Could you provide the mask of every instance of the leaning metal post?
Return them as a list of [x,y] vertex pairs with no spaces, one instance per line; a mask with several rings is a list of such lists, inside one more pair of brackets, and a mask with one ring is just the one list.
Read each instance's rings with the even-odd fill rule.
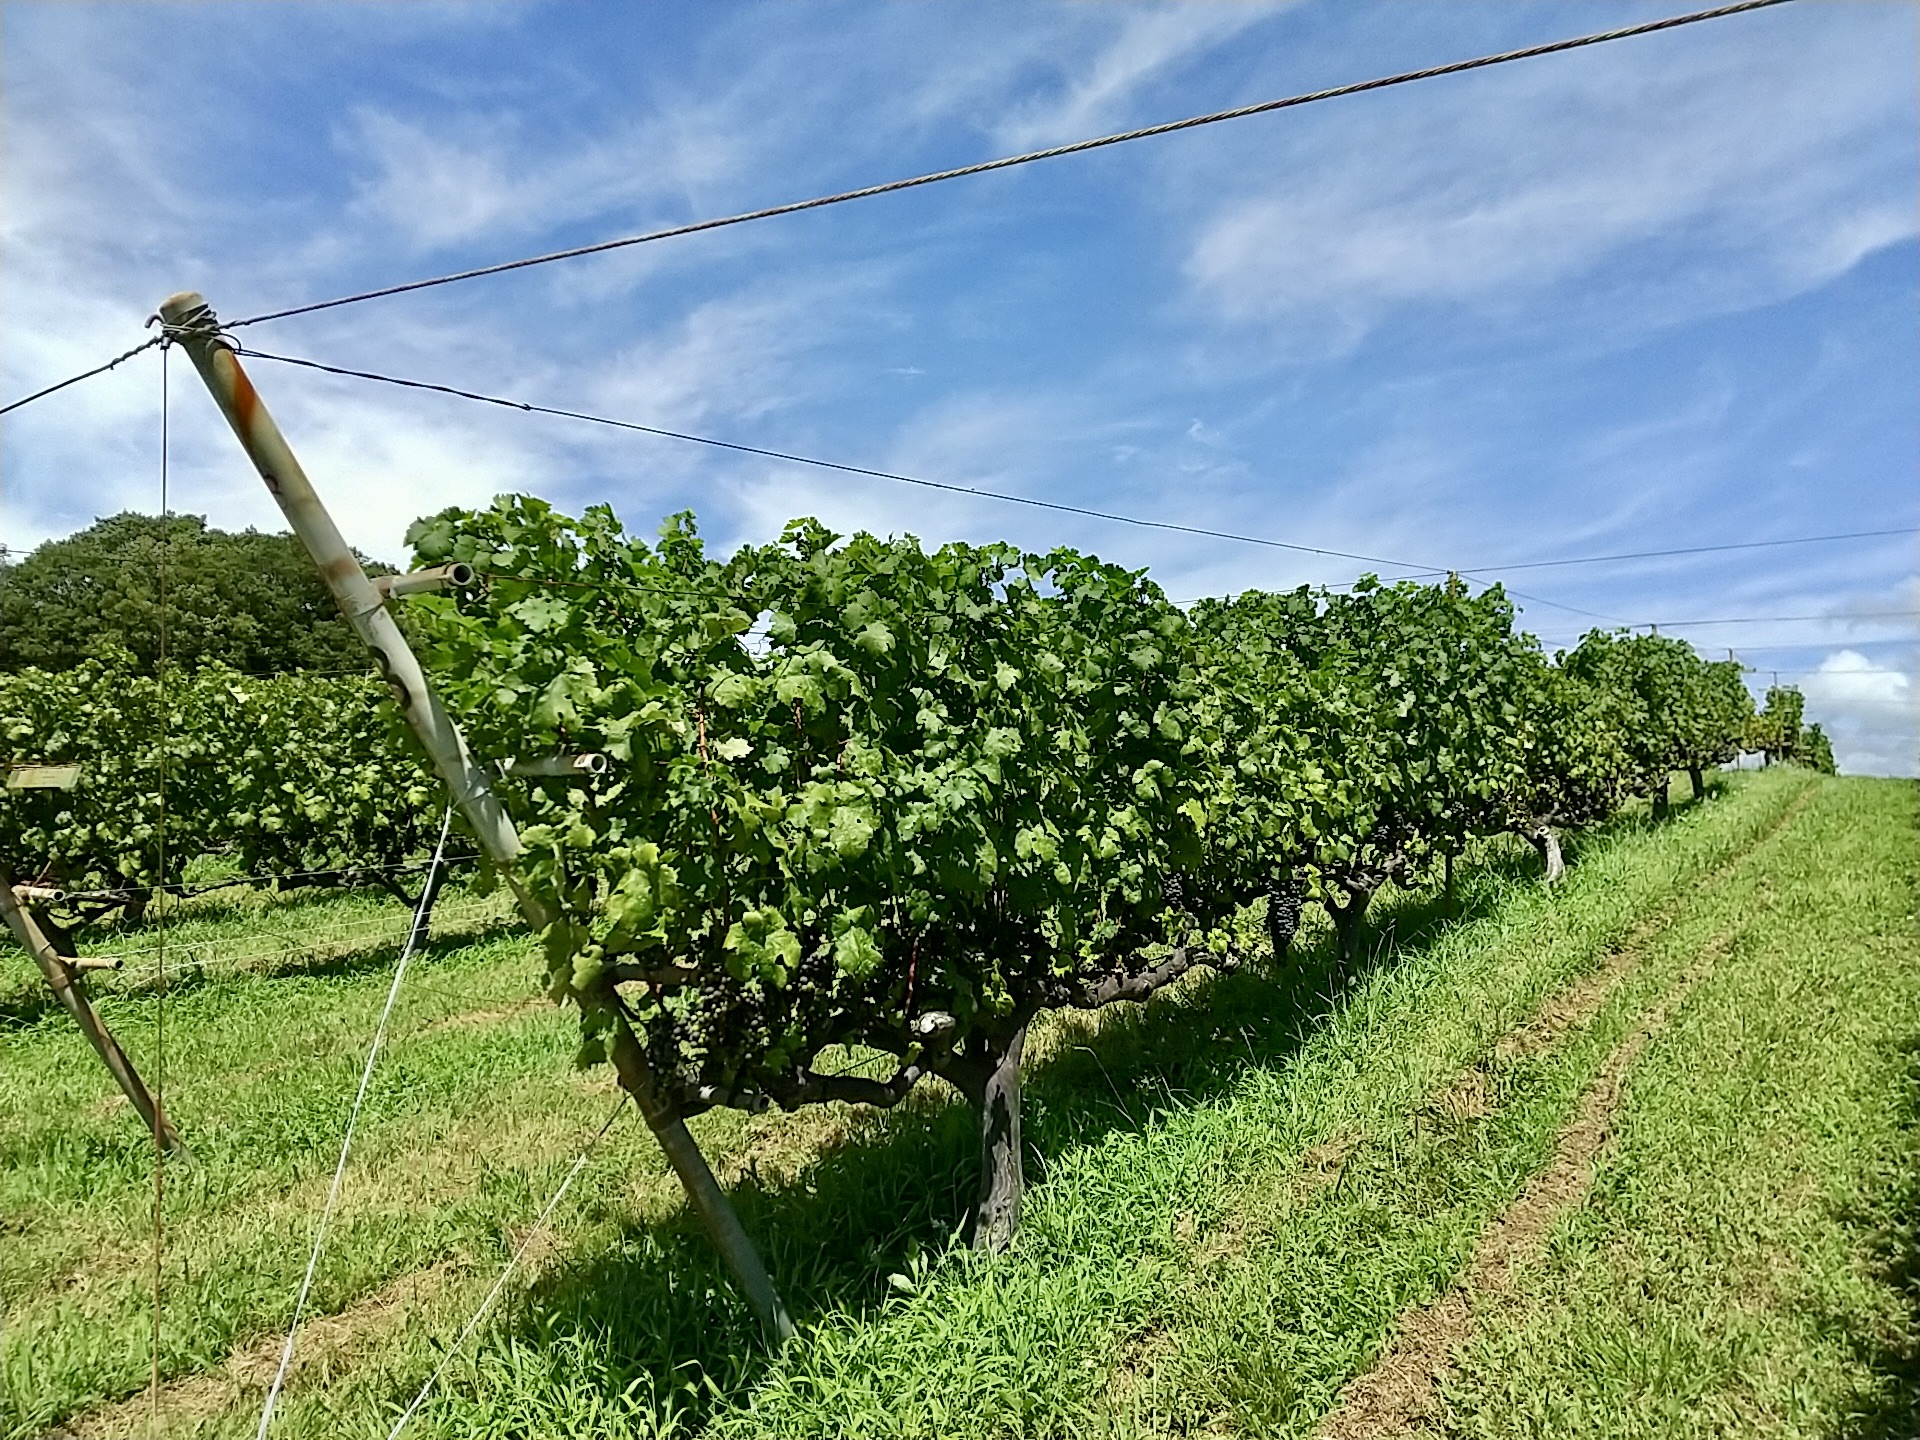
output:
[[[334,523],[200,294],[183,291],[164,300],[158,311],[170,339],[182,345],[353,629],[371,651],[395,698],[478,840],[518,899],[523,915],[539,931],[555,918],[521,881],[515,864],[523,845],[485,775],[432,689],[416,657],[386,607],[387,590],[371,581]],[[695,1208],[766,1332],[777,1342],[790,1338],[794,1330],[760,1258],[679,1114],[663,1104],[638,1044],[622,1056],[621,1080],[637,1101]]]
[[18,902],[11,876],[0,868],[0,914],[23,948],[31,954],[57,998],[72,1016],[160,1146],[176,1156],[185,1156],[186,1150],[158,1100],[152,1095],[76,981],[76,971],[84,968],[70,958],[59,955],[29,912]]
[[[353,629],[369,649],[408,721],[485,851],[505,868],[521,851],[520,841],[484,774],[428,684],[418,662],[385,604],[385,596],[371,581],[329,515],[230,347],[218,336],[216,317],[200,295],[185,291],[162,302],[159,313],[168,335],[184,348]],[[551,917],[528,917],[543,927]]]

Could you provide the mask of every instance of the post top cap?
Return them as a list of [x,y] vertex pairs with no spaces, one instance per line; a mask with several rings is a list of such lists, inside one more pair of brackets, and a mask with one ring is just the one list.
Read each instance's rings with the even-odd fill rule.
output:
[[207,309],[207,304],[203,296],[193,291],[181,291],[167,297],[158,308],[158,313],[162,320],[170,324],[178,323],[197,310]]

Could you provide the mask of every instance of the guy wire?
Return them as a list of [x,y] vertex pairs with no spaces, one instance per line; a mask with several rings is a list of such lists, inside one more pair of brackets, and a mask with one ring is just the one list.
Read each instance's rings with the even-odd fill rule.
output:
[[[164,1017],[167,984],[166,957],[167,920],[165,903],[156,908],[157,936],[157,983],[155,1007],[153,1255],[153,1308],[150,1381],[150,1431],[157,1435],[160,1427],[160,1371],[163,1306],[165,1123],[165,1050]],[[161,345],[160,550],[157,572],[157,634],[156,667],[160,705],[157,792],[157,843],[156,866],[161,885],[165,884],[167,860],[167,761],[170,748],[170,697],[168,691],[168,563],[170,548],[169,454],[170,450],[169,363],[170,346]]]

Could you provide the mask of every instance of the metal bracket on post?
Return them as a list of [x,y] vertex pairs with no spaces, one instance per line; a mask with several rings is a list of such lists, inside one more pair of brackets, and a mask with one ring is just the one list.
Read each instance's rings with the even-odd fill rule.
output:
[[[405,577],[389,577],[385,588],[370,580],[340,533],[219,328],[211,306],[195,292],[171,295],[158,309],[168,339],[182,345],[350,624],[373,654],[383,676],[480,843],[515,894],[523,914],[536,929],[545,929],[554,918],[517,877],[515,862],[524,847],[485,775],[433,690],[385,604],[388,594],[406,594]],[[758,1255],[681,1118],[649,1110],[647,1118],[717,1249],[733,1272],[769,1339],[783,1343],[794,1330]],[[621,1068],[622,1082],[636,1097],[656,1093],[640,1047],[632,1045]],[[464,582],[448,574],[444,583],[470,583],[470,569]]]
[[374,576],[371,583],[382,597],[387,599],[437,591],[448,588],[463,588],[473,583],[476,574],[471,566],[461,562],[400,574]]
[[568,778],[582,783],[606,772],[609,767],[608,757],[599,753],[580,753],[516,759],[502,764],[501,773],[505,778]]

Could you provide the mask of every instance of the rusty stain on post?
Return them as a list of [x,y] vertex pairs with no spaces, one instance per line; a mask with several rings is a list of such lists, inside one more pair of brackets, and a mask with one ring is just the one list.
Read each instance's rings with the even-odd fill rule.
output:
[[[384,611],[383,596],[359,564],[228,344],[219,336],[216,317],[200,295],[184,291],[165,300],[158,311],[169,336],[183,346],[290,525],[311,556],[345,617],[373,654],[388,685],[482,847],[501,866],[509,868],[523,847],[460,733],[429,686],[420,665],[392,617]],[[550,920],[539,906],[541,927]]]
[[[385,606],[386,595],[365,575],[227,342],[219,335],[217,318],[201,295],[184,291],[165,300],[158,311],[169,337],[184,347],[291,526],[315,562],[346,618],[366,645],[477,838],[515,894],[522,912],[537,931],[547,928],[555,917],[522,883],[514,863],[523,848],[511,822]],[[678,1113],[652,1103],[647,1120],[715,1246],[731,1270],[769,1338],[778,1345],[793,1336],[793,1326],[760,1257]],[[619,1048],[622,1085],[638,1097],[658,1097],[649,1066],[623,1021],[619,1027],[629,1043]]]

